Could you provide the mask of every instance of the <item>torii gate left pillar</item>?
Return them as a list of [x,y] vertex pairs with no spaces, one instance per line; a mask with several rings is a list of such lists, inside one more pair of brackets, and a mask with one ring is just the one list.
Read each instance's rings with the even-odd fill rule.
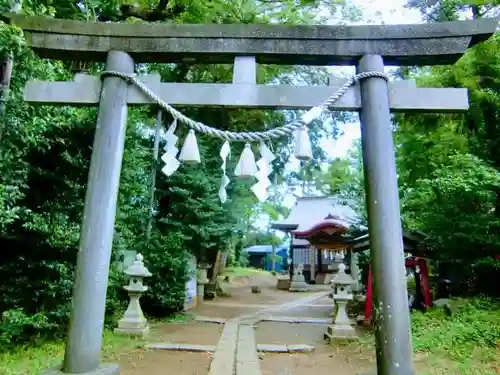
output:
[[[106,297],[118,194],[128,112],[127,101],[128,83],[117,77],[105,77],[102,84],[101,95],[84,208],[84,218],[82,224],[73,295],[73,304],[64,362],[64,371],[68,373],[83,373],[92,371],[100,367],[100,354],[106,302]],[[134,73],[134,62],[128,54],[112,50],[107,56],[106,69],[130,74]],[[115,365],[106,365],[106,373],[119,373],[119,367]]]
[[[496,20],[459,21],[442,24],[338,27],[333,26],[185,25],[98,24],[11,15],[3,15],[23,29],[32,48],[42,57],[88,61],[102,61],[107,56],[107,69],[130,73],[133,69],[132,55],[137,62],[177,62],[186,57],[203,62],[226,63],[238,56],[254,56],[262,63],[321,65],[357,65],[360,71],[381,70],[384,63],[398,65],[432,65],[453,63],[472,45],[488,38],[496,29]],[[83,105],[100,105],[93,150],[77,266],[72,316],[64,367],[51,373],[110,375],[120,373],[116,365],[100,365],[100,353],[103,329],[106,290],[125,131],[127,104],[153,104],[134,88],[116,78],[107,77],[102,84],[98,78],[78,76],[74,82],[31,82],[26,86],[25,100],[32,103]],[[388,84],[380,78],[370,78],[360,86],[352,87],[331,109],[361,111],[362,131],[371,245],[374,255],[373,270],[377,304],[383,306],[376,315],[377,367],[378,375],[409,375],[413,373],[408,309],[403,309],[400,302],[407,296],[404,273],[393,271],[404,266],[401,238],[380,227],[384,223],[396,232],[401,233],[394,155],[389,111],[460,111],[468,108],[467,93],[462,89],[420,89],[406,82]],[[335,87],[300,87],[256,85],[245,80],[229,85],[159,83],[157,79],[151,79],[150,86],[163,100],[171,104],[255,108],[308,108],[322,102],[334,91]],[[390,184],[389,194],[383,194],[383,182]]]

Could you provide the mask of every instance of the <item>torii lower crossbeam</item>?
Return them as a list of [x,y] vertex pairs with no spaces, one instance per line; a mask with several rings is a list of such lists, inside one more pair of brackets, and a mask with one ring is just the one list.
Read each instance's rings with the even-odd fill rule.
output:
[[[161,83],[159,74],[142,75],[141,80],[167,103],[181,107],[194,106],[265,109],[308,109],[322,102],[338,89],[346,81],[339,78],[330,80],[330,86],[259,85],[252,83],[214,84],[198,83]],[[395,112],[442,112],[463,111],[469,108],[467,89],[457,88],[417,88],[414,81],[409,80],[389,82],[389,101],[390,109]],[[102,85],[99,77],[82,74],[77,74],[73,82],[59,82],[29,81],[25,89],[24,100],[30,103],[83,106],[98,106]],[[359,84],[355,84],[329,109],[333,110],[356,111],[361,110],[361,102]],[[136,86],[131,86],[127,95],[127,104],[132,105],[141,105],[154,104]]]

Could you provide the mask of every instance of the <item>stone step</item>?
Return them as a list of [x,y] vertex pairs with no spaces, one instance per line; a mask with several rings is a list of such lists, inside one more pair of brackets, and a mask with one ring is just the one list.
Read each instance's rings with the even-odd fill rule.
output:
[[145,349],[154,349],[165,350],[178,351],[201,352],[214,352],[216,348],[215,346],[201,345],[194,344],[172,343],[154,343],[145,345]]
[[210,364],[208,375],[233,375],[235,364],[236,347],[237,343],[239,326],[237,320],[232,320],[225,323],[221,336],[217,345],[216,351]]
[[280,316],[276,316],[264,315],[260,317],[261,321],[273,322],[294,323],[298,323],[321,324],[332,324],[332,318],[323,318],[301,317],[296,317]]
[[261,344],[257,345],[258,352],[279,353],[305,353],[310,352],[315,350],[315,346],[307,345],[287,345],[265,344]]
[[218,318],[214,317],[196,316],[195,320],[199,322],[209,323],[220,324],[224,324],[226,321],[226,319]]

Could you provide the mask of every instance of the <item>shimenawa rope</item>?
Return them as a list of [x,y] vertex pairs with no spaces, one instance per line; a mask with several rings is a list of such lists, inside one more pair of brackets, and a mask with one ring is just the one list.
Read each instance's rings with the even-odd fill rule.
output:
[[[247,142],[258,141],[263,141],[278,138],[292,134],[297,130],[308,125],[302,120],[298,120],[280,127],[261,132],[239,132],[223,131],[193,120],[177,110],[164,101],[156,94],[147,87],[144,83],[139,80],[135,74],[128,74],[116,71],[105,71],[101,73],[101,77],[112,76],[121,78],[130,83],[136,86],[152,101],[158,104],[158,106],[167,112],[175,119],[185,124],[190,128],[198,132],[229,141],[243,141]],[[347,78],[346,82],[335,92],[322,103],[316,107],[326,110],[345,94],[348,89],[357,82],[364,79],[376,77],[388,80],[388,76],[382,72],[377,72],[373,71],[360,73]]]

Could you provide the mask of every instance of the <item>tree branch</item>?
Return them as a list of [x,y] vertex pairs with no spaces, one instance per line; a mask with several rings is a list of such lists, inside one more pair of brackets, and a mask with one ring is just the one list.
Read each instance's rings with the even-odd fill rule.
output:
[[99,21],[106,22],[111,21],[116,22],[123,21],[131,17],[137,18],[149,22],[157,22],[175,18],[186,10],[186,5],[175,5],[169,9],[168,5],[170,0],[160,0],[156,8],[152,10],[143,8],[136,4],[124,4],[120,6],[119,10],[108,13],[104,13],[99,16]]

